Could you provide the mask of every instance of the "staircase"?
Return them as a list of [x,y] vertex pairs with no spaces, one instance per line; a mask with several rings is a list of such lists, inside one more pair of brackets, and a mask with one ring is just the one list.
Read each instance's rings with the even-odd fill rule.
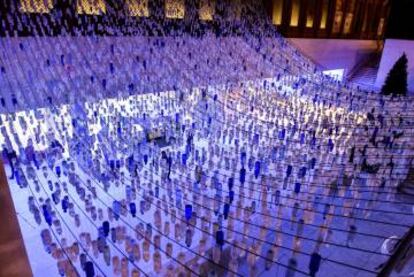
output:
[[377,51],[376,52],[372,52],[364,55],[356,65],[350,72],[347,77],[349,81],[361,86],[366,89],[375,90],[374,86],[381,58],[381,52]]
[[359,70],[357,74],[351,81],[355,83],[365,85],[370,86],[374,85],[375,82],[378,69],[377,68],[365,67]]
[[406,179],[398,186],[398,191],[402,193],[402,194],[406,194],[414,196],[414,168],[412,167],[411,167],[408,174]]

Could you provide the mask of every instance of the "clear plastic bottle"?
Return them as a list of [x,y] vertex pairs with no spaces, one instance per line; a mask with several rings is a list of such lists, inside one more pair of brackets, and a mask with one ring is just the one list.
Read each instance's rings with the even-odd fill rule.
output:
[[124,256],[121,260],[121,276],[124,277],[128,277],[129,275],[129,266],[128,259],[125,257]]
[[167,267],[167,271],[165,275],[165,277],[173,277],[177,276],[177,273],[175,268],[174,265],[170,264]]
[[168,257],[172,257],[173,253],[173,244],[169,242],[166,244],[166,256]]
[[103,255],[105,262],[107,266],[110,266],[111,258],[110,247],[107,245],[105,245]]
[[215,245],[212,250],[212,258],[214,262],[218,264],[220,262],[222,251],[221,247],[219,245]]
[[143,258],[145,262],[148,262],[150,259],[150,243],[146,240],[144,240],[143,243],[142,247],[143,251]]
[[176,222],[175,225],[175,239],[177,240],[181,240],[182,236],[182,228],[180,222]]
[[138,269],[134,268],[131,273],[131,276],[134,277],[140,277],[140,271]]
[[113,272],[115,276],[119,276],[121,273],[121,267],[119,257],[115,255],[115,256],[112,257],[112,262]]
[[157,209],[154,213],[154,224],[157,229],[160,230],[162,229],[162,224],[161,213],[159,209]]
[[155,272],[158,274],[160,274],[162,270],[162,266],[161,255],[159,251],[155,251],[153,255],[154,271]]
[[170,233],[170,223],[169,221],[165,221],[164,224],[164,230],[163,228],[164,232],[163,231],[164,235],[168,237]]
[[159,235],[154,235],[154,242],[153,242],[155,250],[156,249],[160,249],[161,245],[161,236]]
[[133,249],[134,259],[137,262],[139,262],[141,258],[141,254],[140,245],[138,243],[134,243]]

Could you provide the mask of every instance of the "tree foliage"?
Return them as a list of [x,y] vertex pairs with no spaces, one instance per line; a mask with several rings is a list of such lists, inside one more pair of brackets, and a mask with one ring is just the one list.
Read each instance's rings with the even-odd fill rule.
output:
[[396,62],[388,74],[384,85],[381,90],[382,94],[386,95],[401,96],[401,95],[405,96],[407,93],[407,67],[408,61],[405,52]]

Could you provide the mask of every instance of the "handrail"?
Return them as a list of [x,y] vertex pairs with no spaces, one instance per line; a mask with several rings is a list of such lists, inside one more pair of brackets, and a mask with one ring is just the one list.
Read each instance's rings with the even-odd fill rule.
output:
[[382,268],[378,274],[377,277],[386,277],[390,276],[393,271],[399,264],[398,264],[401,258],[406,254],[410,247],[414,247],[410,244],[414,239],[414,226],[412,226],[409,231],[405,234],[403,238],[401,238],[397,245],[397,248],[387,262],[385,262],[382,266]]

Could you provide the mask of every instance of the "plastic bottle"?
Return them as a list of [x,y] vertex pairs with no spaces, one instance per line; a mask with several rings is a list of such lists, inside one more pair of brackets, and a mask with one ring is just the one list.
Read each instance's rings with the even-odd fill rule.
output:
[[159,251],[155,251],[153,255],[154,272],[158,274],[160,274],[162,270],[162,266],[161,255]]

